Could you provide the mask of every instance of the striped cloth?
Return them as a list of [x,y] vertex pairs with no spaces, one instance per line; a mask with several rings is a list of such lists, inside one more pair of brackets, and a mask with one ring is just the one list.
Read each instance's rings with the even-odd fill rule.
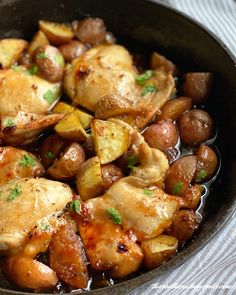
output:
[[[221,230],[211,242],[206,245],[203,249],[181,266],[168,274],[160,276],[153,282],[138,288],[130,293],[130,295],[151,295],[155,294],[166,295],[174,295],[178,294],[185,295],[215,295],[231,295],[236,294],[236,212],[222,231]],[[223,40],[236,56],[236,0],[159,0],[159,2],[163,2],[180,10],[191,16],[200,22],[204,24]]]

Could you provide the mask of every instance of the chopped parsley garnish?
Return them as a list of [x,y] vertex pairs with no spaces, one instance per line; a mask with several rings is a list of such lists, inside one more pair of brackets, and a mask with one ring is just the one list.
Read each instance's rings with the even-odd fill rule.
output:
[[28,69],[27,72],[29,75],[34,75],[38,73],[38,67],[36,65],[32,65],[31,68]]
[[51,229],[50,225],[47,223],[42,223],[39,227],[41,231],[47,231]]
[[52,159],[54,156],[54,154],[50,151],[49,151],[45,153],[45,157],[48,159]]
[[44,92],[43,98],[50,104],[52,104],[56,99],[55,95],[52,90],[49,89],[45,94]]
[[145,96],[150,93],[153,93],[157,91],[157,89],[155,85],[147,85],[143,88],[143,92],[142,90],[141,96]]
[[74,201],[70,203],[70,210],[74,212],[79,213],[80,211],[80,206],[81,204],[79,200],[78,199],[74,200]]
[[178,182],[174,185],[173,190],[173,194],[180,194],[183,188],[183,183],[182,182]]
[[137,156],[135,155],[127,155],[126,157],[127,167],[128,169],[133,170],[135,169],[135,166],[139,164],[139,160]]
[[60,54],[56,54],[55,57],[55,61],[58,65],[63,66],[64,64],[64,59],[62,55]]
[[118,224],[122,224],[122,218],[119,212],[114,208],[108,208],[107,211],[106,211],[109,217],[113,222],[113,223]]
[[206,178],[207,174],[205,170],[200,170],[197,175],[196,180],[196,182],[200,182],[204,180]]
[[12,69],[17,72],[21,72],[22,71],[22,67],[15,64],[11,66]]
[[5,119],[4,122],[4,126],[6,127],[10,127],[15,126],[15,123],[13,119]]
[[44,52],[42,52],[36,55],[38,56],[35,56],[39,59],[44,59],[48,58],[47,54]]
[[150,190],[145,188],[143,191],[145,195],[149,196],[153,196],[153,192]]
[[27,154],[26,154],[20,159],[19,164],[20,166],[29,167],[31,166],[34,167],[36,163],[34,159],[31,155]]
[[8,202],[10,202],[14,200],[21,194],[21,190],[19,186],[18,185],[14,188],[11,188],[10,191],[10,193],[7,199]]
[[147,81],[153,76],[153,72],[152,70],[148,70],[146,71],[142,74],[135,77],[135,79],[136,83],[140,85],[144,85],[146,81]]

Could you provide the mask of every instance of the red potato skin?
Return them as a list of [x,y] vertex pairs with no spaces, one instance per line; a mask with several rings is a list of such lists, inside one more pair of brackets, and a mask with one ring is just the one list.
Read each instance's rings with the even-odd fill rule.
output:
[[156,122],[158,122],[161,120],[168,119],[172,119],[170,120],[175,121],[179,119],[182,114],[186,111],[191,109],[192,107],[192,99],[188,97],[183,97],[183,96],[178,98],[172,99],[166,102],[164,106],[163,106],[161,110],[161,114],[157,117]]
[[145,140],[149,145],[150,147],[159,149],[162,151],[164,151],[169,148],[173,147],[177,144],[178,138],[177,128],[171,120],[162,120],[157,123],[151,125],[144,131],[143,135]]
[[83,149],[79,143],[75,142],[74,142],[64,150],[64,151],[60,156],[59,158],[54,161],[53,165],[48,168],[47,173],[53,178],[59,180],[69,180],[75,177],[82,165],[85,161],[85,153]]
[[82,42],[86,44],[89,44],[93,46],[96,45],[103,43],[106,37],[106,28],[104,23],[102,19],[98,18],[87,18],[80,21],[72,23],[76,37]]
[[36,261],[29,257],[19,256],[13,256],[8,258],[2,266],[2,270],[7,279],[15,285],[22,288],[32,289],[36,290],[45,289],[51,289],[57,284],[58,280],[56,273],[49,267],[40,262]]
[[104,188],[107,190],[116,182],[120,179],[124,177],[124,175],[121,169],[117,166],[111,163],[109,163],[101,166],[102,176],[104,183]]
[[194,146],[204,142],[209,139],[211,138],[213,131],[213,121],[209,114],[206,112],[202,110],[198,109],[194,109],[186,112],[182,115],[178,122],[178,129],[181,140],[186,144],[190,146]]
[[177,213],[174,219],[171,227],[169,231],[168,229],[168,234],[177,238],[179,243],[179,246],[183,246],[185,242],[191,238],[194,232],[198,227],[200,222],[200,217],[192,210],[182,209],[177,212]]
[[[194,154],[190,156],[185,156],[179,159],[172,164],[166,176],[165,181],[165,191],[170,194],[175,195],[181,196],[182,198],[189,188],[196,169],[197,162],[197,158]],[[177,192],[176,189],[176,185],[177,183],[181,183],[181,185],[178,190]]]
[[86,259],[83,248],[82,243],[79,237],[75,233],[72,225],[68,224],[66,226],[62,226],[53,236],[49,248],[49,255],[50,265],[57,274],[60,280],[66,283],[75,288],[86,288],[88,283],[89,278],[86,263]]
[[76,40],[72,40],[72,41],[66,44],[61,45],[59,48],[59,49],[62,54],[64,58],[67,62],[71,62],[74,59],[78,57],[82,54],[87,50],[87,47],[81,42]]
[[[38,47],[35,52],[34,55],[34,61],[38,67],[39,70],[38,73],[41,77],[51,82],[58,82],[62,81],[63,76],[64,72],[64,60],[62,55],[58,49],[57,48],[50,45],[43,45],[45,46]],[[56,57],[60,56],[62,61],[62,65],[58,63]],[[40,55],[44,54],[44,58],[40,57]]]
[[56,134],[52,134],[44,139],[40,146],[40,148],[39,153],[43,164],[45,168],[47,168],[52,165],[54,161],[59,155],[66,147],[69,143],[70,142],[63,139]]
[[[216,170],[218,165],[218,159],[216,154],[210,147],[205,145],[201,145],[197,152],[197,160],[198,160],[196,169],[194,177],[194,180],[197,182],[203,182],[208,180],[212,177]],[[198,179],[198,175],[200,171],[204,171],[206,172],[206,176],[201,180]]]
[[204,72],[200,73],[188,73],[184,75],[184,80],[183,89],[184,95],[185,95],[192,98],[192,99],[195,104],[199,104],[204,103],[207,99],[211,91],[212,87],[212,73]]

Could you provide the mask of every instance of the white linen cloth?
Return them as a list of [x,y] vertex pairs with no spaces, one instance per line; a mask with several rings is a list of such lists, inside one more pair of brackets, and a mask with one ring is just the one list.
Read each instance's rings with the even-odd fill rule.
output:
[[[201,251],[196,254],[181,266],[174,270],[164,275],[158,276],[155,281],[140,287],[132,291],[129,295],[151,295],[155,294],[166,295],[196,295],[231,295],[236,294],[236,212],[227,224]],[[158,1],[167,4],[191,16],[203,24],[215,33],[232,51],[236,57],[236,0],[160,0]]]

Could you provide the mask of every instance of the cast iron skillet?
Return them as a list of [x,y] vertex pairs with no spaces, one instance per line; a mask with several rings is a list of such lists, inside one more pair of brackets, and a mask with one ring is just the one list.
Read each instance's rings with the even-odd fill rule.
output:
[[[116,35],[119,41],[128,42],[129,47],[146,48],[155,49],[168,57],[181,67],[190,71],[211,71],[215,73],[215,83],[213,94],[208,104],[208,108],[218,127],[217,145],[221,153],[222,167],[219,177],[206,201],[206,205],[203,214],[203,225],[188,245],[175,257],[163,266],[125,281],[114,286],[93,291],[89,294],[123,294],[134,288],[159,276],[180,265],[207,243],[219,229],[223,227],[236,206],[236,184],[234,180],[236,176],[236,122],[235,118],[236,106],[236,62],[229,50],[209,32],[191,19],[173,10],[161,5],[142,0],[119,0],[115,1],[107,0],[42,0],[38,1],[28,0],[0,0],[0,38],[7,37],[19,37],[30,38],[37,27],[37,22],[40,18],[55,21],[70,21],[88,16],[88,15],[102,17],[110,31]],[[24,293],[11,291],[4,283],[0,281],[0,294],[22,294]]]

